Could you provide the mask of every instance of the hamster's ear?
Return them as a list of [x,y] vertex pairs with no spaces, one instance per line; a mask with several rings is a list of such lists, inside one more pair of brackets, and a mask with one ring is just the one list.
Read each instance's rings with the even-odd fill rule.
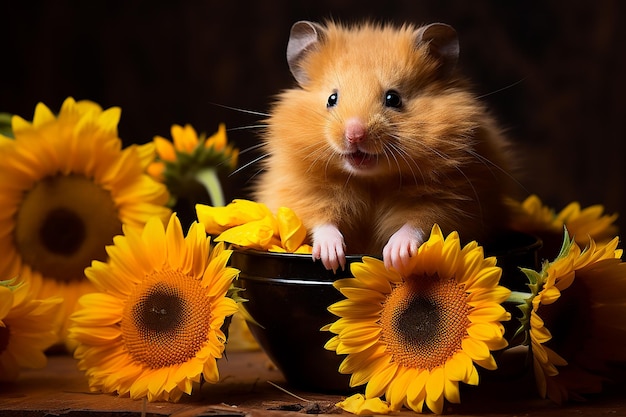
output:
[[308,75],[302,67],[301,64],[306,55],[319,43],[324,29],[318,24],[307,21],[298,21],[292,26],[286,52],[287,60],[291,73],[300,85],[306,84],[309,80]]
[[449,74],[456,66],[459,54],[459,44],[457,34],[454,28],[446,24],[440,23],[434,23],[417,29],[416,34],[416,44],[419,45],[426,43],[429,49],[429,53],[436,59],[441,62],[443,72]]

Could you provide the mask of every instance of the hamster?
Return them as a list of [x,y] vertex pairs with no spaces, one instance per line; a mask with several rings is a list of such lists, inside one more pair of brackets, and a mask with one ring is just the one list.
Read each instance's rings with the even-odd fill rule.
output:
[[345,268],[345,254],[382,256],[386,267],[402,271],[437,222],[445,234],[457,230],[463,240],[484,240],[506,224],[507,207],[504,201],[509,165],[505,140],[492,117],[472,93],[457,68],[459,44],[455,30],[446,24],[436,23],[418,27],[408,24],[399,27],[369,23],[348,26],[333,22],[322,24],[300,20],[292,26],[287,47],[287,63],[297,85],[280,93],[270,110],[263,142],[265,158],[253,192],[254,198],[274,210],[281,206],[289,207],[301,218],[311,236],[313,260],[320,260],[327,269]]

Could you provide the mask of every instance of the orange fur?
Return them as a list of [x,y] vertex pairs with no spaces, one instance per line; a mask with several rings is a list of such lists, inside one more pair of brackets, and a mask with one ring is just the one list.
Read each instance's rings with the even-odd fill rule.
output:
[[[379,255],[390,236],[406,223],[429,233],[434,223],[438,223],[446,233],[457,229],[464,240],[484,239],[505,221],[506,211],[502,197],[508,163],[500,131],[485,109],[470,92],[462,78],[456,74],[441,76],[438,61],[429,54],[428,45],[415,46],[416,27],[409,25],[398,28],[368,24],[350,27],[328,22],[321,44],[307,55],[301,64],[309,79],[308,83],[281,93],[271,110],[265,142],[264,171],[257,182],[254,198],[275,210],[281,206],[291,207],[309,230],[324,223],[335,224],[344,236],[348,253]],[[355,117],[364,120],[367,127],[367,140],[361,145],[378,155],[378,164],[371,176],[347,172],[340,154],[345,147],[345,120]],[[381,97],[389,90],[399,91],[403,102],[401,110],[383,107]],[[340,95],[335,108],[326,109],[327,98],[335,91]]]

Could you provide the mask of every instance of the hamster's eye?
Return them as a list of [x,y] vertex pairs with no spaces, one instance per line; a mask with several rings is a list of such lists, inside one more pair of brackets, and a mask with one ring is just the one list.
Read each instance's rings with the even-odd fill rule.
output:
[[336,106],[338,99],[338,94],[337,92],[333,92],[328,98],[327,104],[327,108],[333,107]]
[[402,101],[400,95],[396,91],[390,90],[385,93],[385,106],[387,107],[398,108],[402,106]]

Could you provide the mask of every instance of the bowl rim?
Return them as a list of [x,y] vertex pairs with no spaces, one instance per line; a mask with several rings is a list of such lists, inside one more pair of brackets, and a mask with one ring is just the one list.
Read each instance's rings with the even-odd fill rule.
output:
[[[296,253],[288,252],[264,251],[262,250],[236,246],[233,245],[232,250],[238,253],[248,253],[252,254],[256,256],[269,257],[293,258],[298,259],[311,259],[312,255],[309,253]],[[364,257],[369,257],[378,259],[382,259],[382,258],[367,254],[350,254],[346,256],[346,261],[360,261]]]
[[[293,269],[284,270],[281,266],[279,274],[272,276],[262,274],[257,277],[252,273],[237,278],[281,285],[289,285],[328,286],[333,284],[337,279],[353,277],[351,265],[363,262],[364,256],[382,261],[382,257],[369,255],[355,254],[346,255],[346,267],[331,274],[326,270],[313,274],[309,271],[311,266],[315,270],[322,268],[321,262],[314,261],[309,253],[274,252],[232,245],[231,250],[233,251],[230,261],[231,266],[239,267],[250,262],[259,262],[263,265],[268,262],[272,265],[277,262],[281,264],[291,264]],[[511,263],[511,257],[515,258],[521,256],[531,255],[535,259],[526,258],[524,262],[530,261],[534,264],[527,267],[538,267],[539,251],[543,244],[542,238],[530,233],[510,230],[488,244],[479,244],[483,249],[485,257],[494,257],[498,259],[497,266],[508,272],[502,279],[502,284],[520,291],[526,291],[528,281],[512,270],[519,271],[519,265]],[[301,272],[301,268],[306,265],[307,272]]]
[[[497,256],[495,257],[510,255],[526,251],[539,250],[543,244],[543,240],[535,234],[512,229],[503,231],[493,242],[482,242],[476,241],[484,250],[486,256]],[[272,258],[276,257],[285,258],[304,259],[313,257],[310,253],[281,252],[248,248],[244,246],[237,246],[233,244],[231,248],[233,252],[254,254],[256,256],[268,257]],[[529,240],[522,245],[502,248],[492,246],[502,238],[508,236],[514,236],[527,238]],[[345,254],[347,263],[361,261],[363,257],[367,257],[382,260],[382,255],[378,256],[370,254],[358,254],[358,253]],[[463,246],[470,242],[464,242]]]

